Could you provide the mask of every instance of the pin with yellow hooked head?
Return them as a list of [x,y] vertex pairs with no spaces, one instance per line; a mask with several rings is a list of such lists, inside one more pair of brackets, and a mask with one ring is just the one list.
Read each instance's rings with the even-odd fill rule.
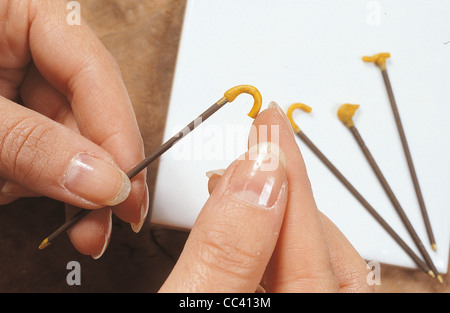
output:
[[[250,85],[240,85],[230,89],[225,92],[224,96],[205,111],[171,138],[164,143],[160,148],[137,165],[129,172],[127,174],[130,180],[138,174],[167,151],[174,145],[221,108],[228,102],[232,102],[240,95],[244,93],[250,94],[254,100],[252,109],[247,115],[253,118],[256,118],[262,106],[262,97],[258,89]],[[65,232],[71,227],[87,215],[92,210],[81,210],[67,222],[61,226],[43,241],[39,246],[40,250],[44,249],[50,245],[53,239]]]
[[241,85],[234,87],[226,91],[224,95],[224,98],[226,98],[227,102],[233,102],[236,98],[238,96],[241,94],[246,93],[252,95],[254,99],[254,103],[252,108],[250,112],[248,114],[249,117],[256,118],[261,108],[262,104],[262,97],[258,89],[253,86],[249,85]]
[[297,134],[301,131],[299,126],[295,123],[293,119],[292,114],[294,110],[299,109],[303,110],[305,112],[310,113],[312,110],[312,108],[302,103],[293,103],[288,109],[286,114],[295,133]]

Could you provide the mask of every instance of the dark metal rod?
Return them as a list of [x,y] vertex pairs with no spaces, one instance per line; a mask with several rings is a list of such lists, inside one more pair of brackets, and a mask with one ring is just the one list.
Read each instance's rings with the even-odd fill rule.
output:
[[400,116],[391,85],[388,74],[386,68],[381,70],[382,75],[387,91],[389,99],[392,109],[397,127],[398,131],[400,137],[412,180],[423,218],[426,228],[429,240],[433,250],[436,250],[436,243],[431,224],[425,204],[412,158]]
[[421,240],[407,216],[405,212],[391,188],[385,177],[382,172],[360,134],[355,126],[348,127],[349,128],[371,167],[381,184],[384,190],[385,191],[407,230],[426,262],[430,267],[434,273],[437,278],[439,274],[434,264],[424,246]]
[[367,201],[356,189],[318,148],[314,144],[300,129],[296,134],[313,152],[324,164],[339,180],[348,190],[366,209],[376,220],[389,234],[402,248],[411,258],[418,266],[418,267],[431,276],[434,274],[428,265],[419,258],[413,251],[401,238]]
[[[198,126],[211,116],[227,103],[229,101],[224,97],[218,101],[192,121],[175,135],[164,143],[160,148],[133,168],[127,175],[130,180],[151,164],[154,161],[167,151],[180,140],[194,130]],[[91,212],[91,210],[83,209],[77,213],[71,219],[62,225],[42,242],[39,247],[41,250],[50,245],[53,240],[62,233],[66,231],[75,224]]]
[[216,103],[209,108],[186,126],[175,135],[164,143],[160,148],[130,171],[127,175],[131,179],[167,151],[180,140],[194,130],[198,126],[220,109],[226,102],[222,102],[221,104]]

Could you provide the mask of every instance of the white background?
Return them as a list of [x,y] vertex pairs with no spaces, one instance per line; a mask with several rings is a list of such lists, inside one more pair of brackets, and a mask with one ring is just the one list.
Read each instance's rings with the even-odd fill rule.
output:
[[[450,153],[450,1],[365,1],[213,0],[190,0],[188,3],[166,127],[165,139],[169,138],[220,98],[227,89],[240,84],[252,84],[260,90],[265,108],[270,101],[276,101],[285,111],[293,102],[302,102],[314,108],[311,114],[295,111],[294,118],[304,132],[366,198],[418,255],[418,251],[351,134],[337,118],[336,111],[343,102],[362,105],[353,118],[357,127],[440,272],[446,273],[449,253]],[[246,116],[251,107],[252,97],[243,95],[217,113],[161,158],[151,222],[177,228],[190,228],[208,196],[206,170],[228,167],[230,162],[246,151],[247,137],[252,120]],[[365,259],[414,268],[415,264],[303,143],[299,141],[318,206],[343,232]],[[392,56],[387,62],[387,67],[438,246],[438,253],[431,250],[380,70],[373,64],[361,62],[362,55],[372,55],[381,52],[390,52]]]

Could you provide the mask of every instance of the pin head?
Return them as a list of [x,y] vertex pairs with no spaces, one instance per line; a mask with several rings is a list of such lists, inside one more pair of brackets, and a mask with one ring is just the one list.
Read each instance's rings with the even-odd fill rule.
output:
[[355,112],[359,107],[359,105],[349,104],[343,104],[338,110],[337,114],[339,119],[349,128],[355,125],[353,121],[352,118]]
[[252,95],[254,99],[254,103],[252,108],[248,115],[249,116],[253,118],[256,118],[261,108],[262,104],[262,97],[259,91],[256,87],[249,85],[240,85],[235,87],[234,87],[225,92],[224,96],[227,100],[228,102],[232,102],[234,101],[236,97],[243,93],[246,93]]
[[302,103],[293,103],[288,109],[286,114],[288,118],[295,133],[299,133],[300,132],[300,128],[299,127],[293,120],[292,114],[295,109],[300,109],[304,111],[305,112],[310,113],[312,110],[312,108]]
[[390,53],[384,52],[383,53],[379,53],[373,56],[365,56],[361,59],[365,62],[372,62],[379,66],[381,70],[385,70],[386,68],[386,59],[391,57]]

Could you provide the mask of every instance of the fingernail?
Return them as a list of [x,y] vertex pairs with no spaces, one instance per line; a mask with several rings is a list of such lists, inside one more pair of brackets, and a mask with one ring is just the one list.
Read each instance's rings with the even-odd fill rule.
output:
[[38,195],[35,193],[30,191],[19,185],[15,183],[10,181],[6,181],[1,189],[0,193],[5,195],[8,196],[19,196],[23,197],[32,196]]
[[267,142],[253,146],[244,156],[244,158],[239,160],[230,183],[230,190],[235,196],[246,202],[265,208],[270,208],[274,205],[282,186],[285,175],[286,162],[284,154],[276,144]]
[[143,226],[143,225],[146,220],[148,211],[149,203],[149,193],[147,183],[145,186],[145,193],[143,202],[141,206],[141,214],[140,221],[137,223],[130,223],[132,229],[135,233],[139,233]]
[[129,195],[131,188],[131,184],[126,174],[118,168],[112,164],[103,160],[88,154],[80,153],[72,160],[65,174],[65,178],[64,185],[68,191],[92,203],[107,206],[114,206],[124,201]]
[[283,120],[286,126],[293,131],[292,128],[292,127],[288,119],[286,114],[276,102],[272,101],[273,102],[270,102],[268,106],[269,108],[273,108],[277,110],[279,114],[283,117]]
[[224,169],[216,169],[218,170],[213,170],[206,172],[206,176],[209,178],[210,178],[215,175],[222,176],[223,176],[223,175],[225,171]]
[[108,224],[108,228],[105,233],[105,239],[103,247],[101,251],[98,255],[92,255],[91,257],[95,260],[99,259],[104,253],[109,244],[111,236],[112,226],[112,221],[111,219],[112,213],[111,209],[110,212],[110,216],[109,214],[110,221]]
[[6,181],[3,186],[1,190],[2,195],[3,194],[7,194],[12,193],[16,186],[17,185],[9,181]]

